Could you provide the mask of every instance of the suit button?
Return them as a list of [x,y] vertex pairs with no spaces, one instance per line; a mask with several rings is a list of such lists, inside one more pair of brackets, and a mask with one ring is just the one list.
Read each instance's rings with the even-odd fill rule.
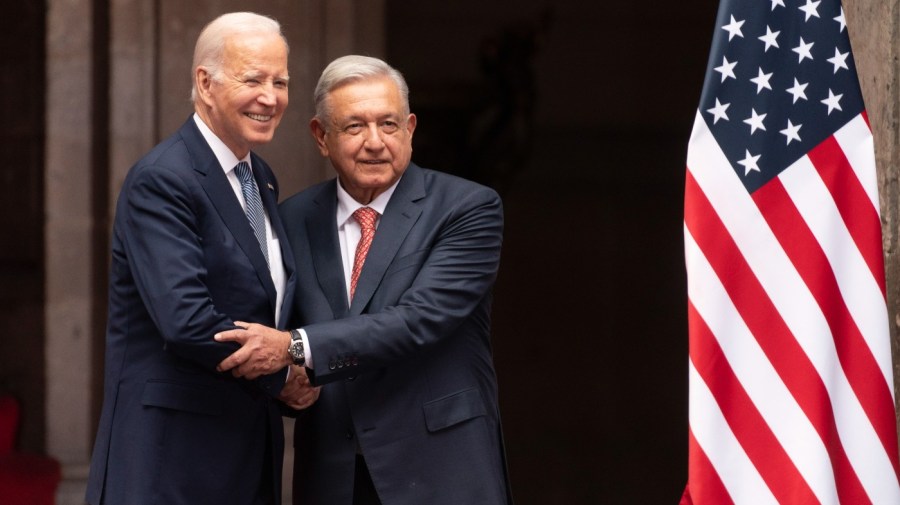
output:
[[332,360],[332,361],[329,362],[329,369],[333,371],[334,370],[337,368],[336,362]]
[[345,434],[345,438],[349,440],[352,440],[354,437],[354,435],[352,431],[351,430],[347,430]]

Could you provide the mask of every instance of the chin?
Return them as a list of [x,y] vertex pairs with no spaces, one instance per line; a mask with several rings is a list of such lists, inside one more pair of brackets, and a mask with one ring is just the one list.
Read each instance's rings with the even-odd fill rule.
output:
[[374,188],[381,187],[387,184],[389,185],[392,177],[390,172],[384,171],[379,171],[376,173],[370,173],[361,178],[361,182],[365,187]]
[[269,143],[273,138],[275,132],[269,132],[267,133],[257,133],[253,135],[248,138],[252,145],[260,145]]

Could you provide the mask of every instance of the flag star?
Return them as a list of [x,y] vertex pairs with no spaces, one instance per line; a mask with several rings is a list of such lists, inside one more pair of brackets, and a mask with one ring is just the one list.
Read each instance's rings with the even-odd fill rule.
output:
[[763,121],[768,114],[764,114],[760,115],[756,113],[755,109],[751,108],[751,117],[742,121],[751,126],[751,136],[757,129],[761,130],[766,131]]
[[802,141],[798,133],[802,125],[793,125],[791,121],[788,120],[786,129],[780,131],[780,133],[786,136],[787,144],[789,145],[792,140]]
[[844,14],[843,7],[841,7],[840,14],[840,15],[834,18],[832,18],[840,24],[840,32],[844,31],[846,27],[846,20]]
[[710,113],[714,116],[713,121],[715,125],[719,119],[729,120],[726,110],[730,105],[731,103],[721,104],[717,97],[716,102],[716,106],[706,111]]
[[745,177],[752,171],[760,172],[760,169],[758,165],[758,161],[761,155],[752,156],[749,152],[749,150],[745,150],[745,158],[737,162],[739,164],[745,167]]
[[764,52],[766,52],[771,47],[779,48],[777,41],[777,37],[780,33],[780,31],[772,32],[769,26],[766,26],[766,35],[757,38],[766,44]]
[[841,53],[836,47],[835,50],[835,56],[826,60],[834,65],[834,73],[836,74],[840,68],[849,69],[846,61],[849,55],[849,51],[845,53]]
[[728,77],[735,78],[734,69],[738,62],[728,62],[727,58],[723,56],[723,64],[720,66],[715,68],[714,70],[722,74],[722,78],[721,82],[724,82]]
[[757,85],[757,95],[765,88],[771,90],[771,86],[769,81],[774,73],[765,74],[760,66],[758,73],[758,76],[749,80]]
[[843,95],[841,94],[835,96],[830,88],[829,91],[829,98],[821,100],[821,104],[822,103],[828,106],[828,116],[835,109],[842,111],[842,109],[839,102]]
[[822,0],[819,0],[814,2],[811,0],[806,0],[806,4],[798,9],[806,13],[805,21],[807,21],[813,16],[820,17],[817,11],[818,7]]
[[806,43],[801,36],[800,40],[800,44],[796,48],[792,49],[794,52],[798,53],[799,57],[798,63],[802,62],[804,58],[808,58],[812,60],[811,49],[815,42]]
[[775,7],[779,5],[783,7],[785,7],[785,5],[784,0],[771,0],[772,6],[771,5],[771,10],[774,11]]
[[744,20],[736,21],[733,15],[730,18],[730,23],[721,28],[729,33],[729,41],[731,41],[735,35],[743,38],[741,28],[745,21]]
[[793,95],[793,102],[791,103],[796,103],[798,99],[803,98],[801,99],[807,100],[805,90],[809,83],[800,84],[795,77],[794,81],[794,85],[790,88],[787,89],[787,92]]

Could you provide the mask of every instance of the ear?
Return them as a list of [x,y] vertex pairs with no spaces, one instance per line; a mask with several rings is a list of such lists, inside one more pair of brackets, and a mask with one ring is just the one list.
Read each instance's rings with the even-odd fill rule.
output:
[[415,114],[410,113],[407,122],[407,128],[408,134],[411,141],[417,123],[417,119]]
[[208,106],[211,106],[211,87],[213,83],[213,80],[211,75],[206,68],[199,66],[194,70],[194,79],[198,97],[202,102]]
[[329,154],[327,145],[325,141],[326,130],[319,118],[315,117],[310,122],[310,131],[315,140],[320,152],[322,156],[327,157]]

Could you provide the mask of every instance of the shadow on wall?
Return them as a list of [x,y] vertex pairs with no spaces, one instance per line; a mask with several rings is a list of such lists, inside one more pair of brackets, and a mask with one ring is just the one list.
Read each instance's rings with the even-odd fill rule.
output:
[[506,193],[517,176],[527,166],[534,140],[535,122],[534,112],[537,98],[535,59],[552,25],[553,11],[547,7],[535,17],[507,25],[482,39],[478,45],[479,80],[469,86],[447,91],[455,96],[441,93],[438,101],[426,93],[426,99],[418,102],[414,85],[411,100],[412,108],[426,128],[426,133],[416,132],[416,159],[429,160],[424,166],[441,169],[494,188],[502,195]]

